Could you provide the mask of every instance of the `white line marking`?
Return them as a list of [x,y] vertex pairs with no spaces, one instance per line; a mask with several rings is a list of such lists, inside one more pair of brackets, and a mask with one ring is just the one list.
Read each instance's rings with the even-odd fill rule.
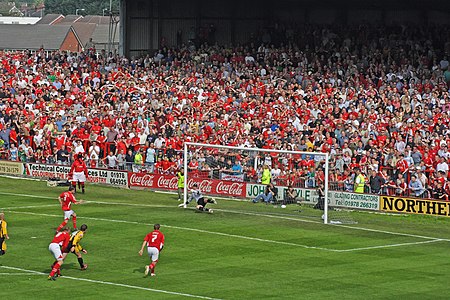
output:
[[348,226],[350,225],[330,224],[332,226],[342,227],[352,229],[379,233],[388,234],[394,235],[411,237],[424,239],[433,240],[450,241],[450,239],[433,237],[419,235],[403,233],[393,232],[381,230],[367,228]]
[[433,243],[435,242],[446,241],[441,239],[436,239],[434,240],[430,240],[419,242],[402,243],[396,244],[390,244],[377,246],[373,246],[357,248],[346,249],[338,250],[334,250],[337,252],[349,252],[367,250],[378,249],[383,248],[398,247],[410,245],[415,245]]
[[[162,225],[166,227],[176,229],[204,233],[237,238],[268,243],[279,244],[284,245],[325,251],[332,252],[348,252],[366,250],[384,248],[423,244],[442,241],[450,241],[445,239],[436,239],[420,242],[412,242],[408,243],[392,244],[376,246],[372,246],[359,248],[343,249],[336,249],[303,245],[304,244],[299,244],[287,242],[271,240],[253,237],[230,234],[185,227],[174,226],[170,225]],[[87,217],[82,218],[97,221],[101,221],[119,223],[131,224],[140,225],[151,226],[154,224],[133,221],[119,220],[99,218]],[[12,213],[32,215],[54,217],[60,217],[55,215],[36,213],[30,212],[23,212],[7,211]]]
[[[182,230],[204,233],[217,235],[237,238],[250,240],[269,243],[279,244],[298,247],[310,249],[314,249],[334,252],[337,250],[333,249],[323,248],[293,243],[280,241],[271,240],[253,237],[243,236],[237,235],[218,232],[204,230],[192,228],[175,226],[169,225],[161,224],[162,226],[175,229]],[[111,222],[118,223],[133,224],[138,225],[153,226],[154,224],[138,222],[134,221],[120,220],[99,218],[87,217],[81,217],[78,219],[85,219],[89,220]],[[8,213],[24,214],[29,215],[41,216],[52,217],[60,217],[59,215],[55,215],[29,212],[15,211],[9,210]]]
[[36,195],[21,194],[15,193],[4,192],[0,192],[1,195],[6,195],[17,196],[33,198],[50,199],[58,200],[58,197],[52,197]]
[[23,276],[40,275],[47,275],[42,273],[42,274],[26,273],[0,273],[0,276]]
[[41,205],[27,206],[11,207],[5,207],[7,208],[0,207],[0,210],[18,209],[29,208],[39,208],[44,207],[61,206],[58,204],[51,204],[47,205]]
[[0,177],[11,179],[25,180],[34,181],[46,181],[46,180],[31,178],[25,177],[21,177],[5,175],[0,175]]
[[[183,296],[193,298],[206,299],[210,299],[214,300],[218,298],[213,298],[209,297],[190,294],[185,293],[173,292],[164,290],[148,288],[144,287],[130,285],[110,282],[97,280],[67,276],[62,276],[57,280],[64,279],[69,279],[79,281],[83,281],[93,283],[122,287],[142,290],[155,292],[174,295]],[[48,275],[37,271],[7,266],[0,266],[1,268],[26,272],[31,274],[40,275]]]
[[[435,240],[450,241],[450,239],[426,236],[404,233],[395,232],[373,229],[361,227],[356,227],[347,225],[337,224],[327,224],[330,226],[342,227],[357,230],[373,232],[388,234],[392,235],[412,237],[431,240]],[[276,215],[272,215],[260,213],[256,213],[223,209],[215,209],[218,211],[228,212],[231,213],[263,217],[281,219],[308,223],[323,224],[323,222],[311,220],[295,218],[293,217],[287,217]],[[131,206],[152,207],[152,205],[140,204],[127,203],[109,202],[99,202],[97,203],[103,204],[103,203],[107,204],[118,205]],[[55,199],[57,198],[42,196],[21,194],[2,192],[0,194],[9,195],[21,196],[26,197],[36,198],[51,199]],[[96,201],[85,201],[87,202],[96,203]],[[177,206],[167,206],[167,208],[176,207]]]
[[[387,234],[394,235],[411,237],[431,240],[435,240],[450,241],[450,239],[432,237],[412,234],[393,232],[381,230],[367,228],[359,227],[355,227],[346,225],[336,224],[327,224],[331,226],[341,227],[358,230],[374,232]],[[248,215],[259,216],[263,216],[269,218],[276,218],[280,219],[296,221],[310,223],[323,224],[322,222],[311,220],[300,219],[291,217],[287,217],[276,215],[264,214],[239,211],[230,210],[222,209],[215,209],[218,211],[222,211],[232,213]]]

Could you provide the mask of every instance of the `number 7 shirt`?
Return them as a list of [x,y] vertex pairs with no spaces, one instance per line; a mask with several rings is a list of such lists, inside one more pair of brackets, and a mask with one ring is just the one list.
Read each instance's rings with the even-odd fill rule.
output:
[[147,234],[144,240],[145,241],[147,242],[147,246],[150,247],[154,247],[158,249],[159,251],[163,248],[164,244],[164,235],[159,230],[155,230],[148,234]]

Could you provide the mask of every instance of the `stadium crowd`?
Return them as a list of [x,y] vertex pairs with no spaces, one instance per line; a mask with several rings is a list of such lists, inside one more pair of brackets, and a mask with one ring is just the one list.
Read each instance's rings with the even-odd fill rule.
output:
[[[162,48],[153,55],[129,59],[91,49],[78,53],[36,51],[0,52],[0,158],[17,161],[67,164],[76,153],[85,153],[86,160],[92,166],[174,174],[182,165],[183,141],[247,147],[302,151],[328,152],[331,156],[329,177],[332,189],[353,190],[358,168],[366,178],[366,192],[447,198],[450,151],[449,111],[450,67],[450,33],[448,29],[431,25],[424,27],[374,27],[367,25],[349,28],[318,26],[307,26],[294,29],[277,27],[278,32],[267,31],[247,45],[228,47],[191,42],[178,48]],[[271,159],[260,159],[269,165],[275,184],[315,187],[324,177],[321,157],[304,155],[272,155]],[[243,173],[250,180],[257,180],[261,173],[250,158],[232,152],[205,150],[196,152],[189,164],[191,171],[217,176],[218,172]]]

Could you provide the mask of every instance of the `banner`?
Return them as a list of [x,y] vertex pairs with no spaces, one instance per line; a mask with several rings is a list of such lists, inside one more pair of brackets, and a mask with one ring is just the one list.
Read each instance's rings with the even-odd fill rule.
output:
[[0,173],[4,174],[15,175],[22,175],[24,174],[24,170],[23,163],[19,162],[14,162],[10,161],[0,160]]
[[26,174],[33,177],[50,178],[68,179],[68,175],[70,170],[70,166],[56,165],[52,165],[33,163],[27,163],[26,166]]
[[[206,194],[218,195],[236,197],[244,198],[246,191],[246,183],[225,181],[213,179],[189,178],[187,185],[188,189],[192,189],[195,182],[201,191]],[[159,174],[137,173],[129,173],[129,186],[132,187],[151,188],[169,190],[177,190],[178,188],[177,182],[178,180],[176,176]]]
[[382,211],[403,213],[418,214],[440,216],[450,216],[450,202],[440,201],[434,200],[422,199],[403,197],[381,196],[380,199],[380,207]]
[[234,182],[211,179],[192,178],[188,180],[188,188],[192,189],[194,183],[196,183],[202,192],[217,195],[230,196],[232,197],[245,198],[246,192],[246,188],[247,184],[243,182]]
[[[100,169],[94,169],[88,168],[88,178],[87,182],[96,183],[108,184],[109,185],[121,187],[128,187],[128,173],[125,171],[112,170]],[[70,171],[70,167],[61,165],[52,165],[32,163],[28,163],[26,171],[27,171],[27,175],[34,177],[49,178],[69,179],[68,175]]]
[[222,172],[221,174],[220,172],[220,178],[221,180],[230,181],[240,182],[244,182],[244,174],[227,174]]
[[379,210],[379,195],[363,194],[346,192],[328,191],[328,197],[329,205],[333,207],[339,207],[360,209],[373,210]]
[[[311,189],[293,188],[299,200],[305,203],[309,203],[314,204],[318,202],[318,196],[316,190]],[[246,197],[249,198],[254,198],[265,191],[266,185],[258,184],[247,184]],[[278,200],[283,199],[286,192],[288,188],[284,186],[275,186],[278,190]]]
[[128,177],[129,179],[129,187],[151,188],[169,190],[178,190],[178,177],[171,175],[156,174],[144,173],[134,173],[130,172]]
[[[345,192],[329,191],[328,194],[328,203],[330,207],[352,208],[374,210],[379,210],[379,196],[375,195],[361,194]],[[304,203],[314,204],[318,202],[318,195],[316,189],[310,189],[294,188],[297,198]],[[265,191],[265,185],[257,184],[247,184],[246,198],[254,198]],[[288,188],[283,186],[276,186],[278,189],[278,200],[283,199]]]

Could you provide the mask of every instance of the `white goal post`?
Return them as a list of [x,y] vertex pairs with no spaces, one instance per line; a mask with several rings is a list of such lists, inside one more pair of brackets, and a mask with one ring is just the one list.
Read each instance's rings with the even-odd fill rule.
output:
[[[270,153],[275,154],[277,153],[281,155],[285,154],[300,155],[301,157],[306,156],[318,156],[323,157],[324,161],[324,201],[323,214],[322,218],[324,223],[327,224],[328,222],[328,186],[329,178],[328,180],[329,166],[329,153],[294,151],[256,148],[242,147],[238,147],[219,145],[198,143],[186,142],[184,144],[183,163],[184,183],[184,191],[183,195],[185,204],[187,201],[190,182],[191,177],[188,171],[188,166],[190,161],[193,147],[199,151],[202,149],[218,149],[236,151],[261,153],[265,154]],[[256,159],[255,161],[255,167],[256,165]]]

